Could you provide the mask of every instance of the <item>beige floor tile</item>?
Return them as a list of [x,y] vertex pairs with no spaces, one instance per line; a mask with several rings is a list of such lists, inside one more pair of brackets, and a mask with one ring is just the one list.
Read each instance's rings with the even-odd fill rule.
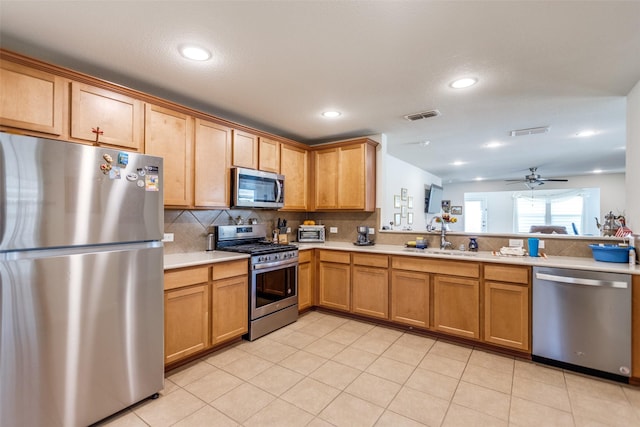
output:
[[166,395],[176,390],[180,389],[180,387],[168,378],[165,378],[164,382],[164,386],[163,388],[159,393],[162,395]]
[[346,346],[350,345],[363,335],[362,334],[339,328],[337,328],[323,337],[329,340],[337,342]]
[[469,363],[466,367],[461,379],[464,381],[489,388],[507,394],[511,394],[513,374],[504,370],[500,371]]
[[305,378],[281,396],[282,399],[302,409],[315,415],[319,414],[341,391],[311,378]]
[[538,364],[530,361],[516,359],[514,367],[514,377],[537,381],[561,388],[566,388],[565,378],[563,370]]
[[429,351],[417,367],[429,370],[449,376],[453,378],[460,379],[466,366],[466,363],[461,361],[433,354]]
[[375,327],[373,324],[355,320],[349,320],[338,327],[342,329],[363,335],[365,334]]
[[571,406],[569,400],[569,396],[566,389],[549,385],[545,383],[525,379],[519,377],[515,377],[513,382],[512,395],[565,411],[571,411]]
[[205,358],[205,361],[210,364],[217,367],[222,367],[246,355],[247,353],[235,347],[228,347],[214,353],[212,355]]
[[278,365],[274,365],[249,380],[250,383],[274,395],[279,396],[304,378],[301,374]]
[[273,341],[265,346],[260,347],[252,351],[252,354],[274,363],[277,363],[294,353],[298,351],[298,349],[292,346],[280,343],[281,342]]
[[169,372],[167,378],[177,385],[182,387],[216,370],[216,367],[202,361],[198,361]]
[[421,427],[426,425],[411,419],[387,410],[384,412],[375,425],[377,427]]
[[[452,404],[446,414],[442,427],[507,427],[508,425],[507,421],[497,418],[491,416],[460,405]],[[546,426],[550,426],[548,423]]]
[[350,384],[344,391],[381,407],[387,407],[396,395],[402,386],[396,383],[365,372],[363,373]]
[[304,350],[308,352],[324,358],[329,359],[336,355],[346,347],[345,345],[329,340],[325,338],[321,338],[305,347]]
[[474,349],[469,358],[468,364],[485,368],[491,369],[495,371],[507,373],[512,376],[514,369],[514,358],[512,357],[504,356],[476,349]]
[[385,409],[359,398],[346,393],[342,393],[325,408],[319,415],[319,417],[338,427],[343,426],[354,426],[365,427],[374,425],[384,410]]
[[154,400],[149,401],[134,410],[135,414],[151,427],[162,427],[172,425],[190,415],[206,405],[206,403],[184,390],[178,390],[167,395]]
[[444,418],[446,412],[450,402],[429,395],[422,392],[405,387],[403,387],[398,393],[387,409],[416,421],[431,426],[439,426]]
[[251,384],[244,383],[210,403],[212,406],[237,422],[242,423],[276,399],[274,396],[266,392]]
[[503,393],[473,384],[468,383],[461,381],[458,386],[453,398],[451,402],[503,420],[508,421],[511,395]]
[[417,368],[409,378],[405,384],[405,386],[425,393],[449,401],[452,399],[459,382],[457,379],[435,372],[420,368]]
[[401,345],[405,347],[409,347],[418,350],[423,350],[426,352],[435,344],[436,340],[428,337],[423,336],[410,333],[405,333],[396,340],[394,344]]
[[331,359],[333,360],[346,365],[360,370],[364,370],[374,362],[378,357],[378,356],[372,353],[362,350],[357,349],[352,347],[347,347]]
[[298,349],[302,349],[318,339],[318,337],[301,332],[297,331],[294,331],[284,337],[274,338],[279,342],[294,347]]
[[415,367],[398,361],[381,356],[366,369],[367,372],[403,385],[415,369]]
[[629,402],[636,410],[640,410],[640,387],[627,385],[622,385],[623,391]]
[[235,427],[240,425],[230,418],[226,416],[216,409],[208,405],[207,405],[174,425],[173,427],[209,427],[213,426],[218,427]]
[[419,364],[426,354],[428,350],[424,349],[418,349],[400,344],[399,345],[397,341],[389,347],[382,355],[383,356],[415,367]]
[[574,421],[571,413],[560,410],[516,397],[512,397],[510,412],[510,423],[519,427],[537,427],[547,425],[557,427],[574,427]]
[[246,427],[302,427],[307,425],[315,416],[289,403],[279,399],[276,400],[255,414],[243,424]]
[[94,425],[94,427],[147,427],[148,425],[139,417],[131,410],[125,410],[127,411],[122,411]]
[[[575,424],[576,427],[609,427],[613,426],[613,424],[601,422],[596,420],[579,416],[574,416]],[[637,426],[632,426],[635,427]]]
[[625,400],[623,401],[615,401],[594,397],[589,394],[584,394],[580,391],[569,390],[569,395],[574,416],[595,420],[599,422],[614,426],[640,426],[640,419],[629,402]]
[[216,368],[215,371],[185,386],[185,389],[197,397],[208,403],[209,403],[226,393],[242,384],[242,380],[226,372]]
[[380,355],[386,351],[393,342],[381,340],[375,337],[370,336],[367,334],[361,337],[352,344],[351,343],[351,347],[371,353],[376,355]]
[[246,381],[274,365],[273,363],[252,354],[246,354],[246,355],[220,368]]
[[280,362],[279,365],[304,375],[308,375],[327,361],[329,359],[301,350],[300,350]]
[[315,336],[319,338],[323,337],[338,327],[339,325],[332,323],[323,322],[319,320],[308,325],[298,330],[300,332]]
[[429,351],[429,354],[436,355],[456,360],[462,362],[467,363],[470,356],[472,352],[472,348],[450,343],[440,340],[438,340],[431,348]]
[[325,384],[329,385],[338,389],[343,390],[355,379],[363,372],[359,370],[330,360],[309,375],[309,377],[313,378]]
[[367,336],[375,338],[392,343],[394,342],[404,334],[404,332],[400,330],[386,327],[377,325],[365,334]]
[[307,426],[308,427],[335,427],[330,423],[324,420],[319,417],[315,417]]
[[618,401],[626,399],[626,397],[621,384],[612,382],[602,379],[584,376],[579,374],[569,373],[565,373],[567,388],[570,392],[574,391],[604,400]]

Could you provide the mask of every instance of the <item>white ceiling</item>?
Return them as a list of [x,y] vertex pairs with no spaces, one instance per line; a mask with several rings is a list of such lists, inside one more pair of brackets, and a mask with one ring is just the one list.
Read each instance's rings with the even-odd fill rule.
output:
[[[597,168],[609,172],[624,171],[626,95],[640,79],[640,2],[582,1],[180,1],[157,2],[149,1],[0,1],[0,46],[144,91],[223,117],[309,144],[377,133],[387,134],[389,153],[440,177],[446,182],[523,177],[533,165],[544,178],[586,174]],[[202,64],[179,57],[177,46],[195,42],[213,51],[213,59]],[[466,90],[454,90],[447,85],[461,75],[478,77],[480,83]],[[510,137],[509,130],[550,125],[548,134]],[[438,108],[441,116],[411,123],[403,115]],[[322,119],[320,112],[334,108],[344,113],[339,119]],[[574,135],[585,128],[599,132],[592,138],[579,138]],[[492,140],[504,144],[494,150],[483,146]],[[426,148],[416,143],[431,140]],[[458,159],[466,164],[452,166]]]

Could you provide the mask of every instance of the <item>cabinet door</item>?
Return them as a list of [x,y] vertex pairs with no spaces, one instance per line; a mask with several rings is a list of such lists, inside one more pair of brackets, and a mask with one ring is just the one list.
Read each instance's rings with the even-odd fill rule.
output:
[[171,363],[202,350],[208,346],[209,328],[209,284],[201,284],[196,286],[165,291],[165,364]]
[[192,166],[193,124],[190,116],[164,108],[147,104],[145,114],[145,153],[152,155],[164,157],[164,204],[170,206],[190,207],[192,200]]
[[102,132],[98,139],[99,143],[122,147],[127,150],[143,152],[143,105],[141,101],[113,92],[77,82],[71,82],[71,138],[92,142],[96,141],[96,134],[91,130],[99,127]]
[[338,206],[342,209],[364,209],[365,205],[364,196],[365,198],[365,184],[366,186],[364,171],[365,166],[364,155],[364,143],[353,146],[340,147],[339,151],[338,174]]
[[448,276],[436,275],[434,279],[434,326],[436,330],[443,332],[468,338],[479,339],[479,281],[477,280]]
[[421,272],[414,272],[399,270],[391,270],[391,320],[397,322],[423,328],[429,328],[429,303],[430,297],[429,274]]
[[60,77],[41,71],[32,69],[28,67],[3,60],[0,64],[0,115],[0,125],[20,129],[48,134],[52,137],[63,135],[63,126],[65,80]]
[[235,130],[233,131],[232,154],[232,165],[238,167],[242,167],[254,169],[258,169],[258,136],[242,131]]
[[313,304],[313,290],[312,282],[313,278],[312,273],[311,262],[306,262],[304,263],[300,263],[298,267],[298,305],[299,311],[301,311],[312,306]]
[[314,152],[314,174],[315,196],[315,205],[316,209],[334,209],[338,208],[338,168],[339,152],[337,148],[321,150]]
[[259,148],[258,152],[259,158],[258,170],[279,173],[280,173],[280,142],[261,137],[259,139]]
[[319,305],[329,308],[345,311],[349,311],[351,307],[350,264],[343,264],[328,262],[320,262],[319,267]]
[[195,123],[194,166],[194,206],[199,207],[219,207],[228,208],[230,204],[230,170],[232,129],[212,122],[196,119]]
[[383,319],[389,319],[389,295],[388,272],[386,268],[367,267],[358,265],[353,265],[352,270],[352,312],[363,315]]
[[529,319],[529,286],[494,282],[484,282],[484,290],[485,315],[484,320],[484,339],[488,342],[525,351],[529,351],[529,332],[530,328]]
[[285,184],[284,205],[283,210],[307,210],[308,166],[308,151],[301,148],[290,146],[285,144],[281,144],[280,155],[280,173],[285,176]]
[[235,338],[239,337],[248,332],[248,280],[246,275],[244,276],[239,276],[213,281],[212,311],[213,323],[213,329],[212,344],[217,344]]

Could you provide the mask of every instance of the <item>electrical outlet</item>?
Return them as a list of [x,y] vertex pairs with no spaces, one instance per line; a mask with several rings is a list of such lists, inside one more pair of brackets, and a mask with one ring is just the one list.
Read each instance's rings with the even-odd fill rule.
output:
[[543,249],[545,248],[545,244],[544,240],[539,240],[539,249]]
[[374,235],[375,233],[375,229],[373,228],[369,228],[368,230],[368,234],[370,235]]
[[338,227],[330,227],[330,233],[338,233]]
[[173,242],[174,240],[174,233],[164,233],[164,235],[162,241],[165,242]]
[[291,227],[287,227],[286,231],[287,233],[291,233],[292,231],[291,232]]
[[509,239],[509,247],[523,247],[524,245],[524,243],[522,239]]

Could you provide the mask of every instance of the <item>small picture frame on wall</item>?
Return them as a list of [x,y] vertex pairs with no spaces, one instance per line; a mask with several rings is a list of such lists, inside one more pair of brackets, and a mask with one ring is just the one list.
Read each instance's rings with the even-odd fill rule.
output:
[[413,197],[411,196],[410,195],[407,199],[407,205],[408,209],[413,209]]
[[413,216],[414,216],[413,212],[409,212],[407,218],[407,223],[408,225],[412,225],[413,223]]
[[401,206],[401,199],[400,195],[394,195],[394,208],[399,209]]
[[395,213],[394,216],[394,225],[397,226],[401,225],[401,214],[399,213]]
[[441,208],[444,214],[445,213],[450,213],[450,200],[442,200],[441,204]]
[[401,188],[401,198],[403,201],[407,200],[408,195],[408,191],[407,188]]
[[407,208],[406,206],[402,206],[401,209],[401,214],[402,218],[406,218],[407,216]]
[[452,206],[451,209],[451,214],[454,215],[462,215],[462,206]]

